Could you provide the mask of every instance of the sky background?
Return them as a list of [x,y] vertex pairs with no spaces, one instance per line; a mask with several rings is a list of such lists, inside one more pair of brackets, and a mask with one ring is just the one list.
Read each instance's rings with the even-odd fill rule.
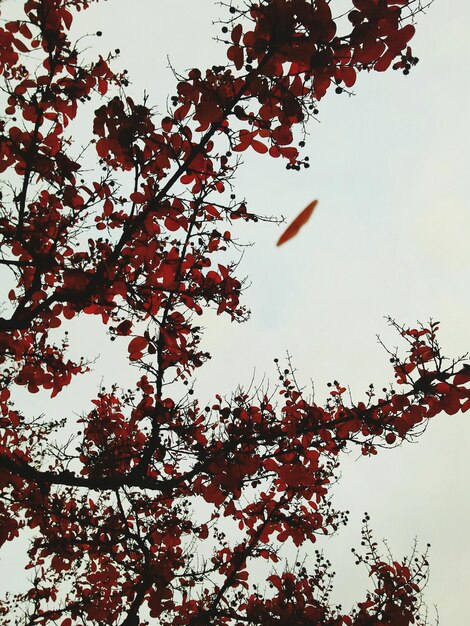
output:
[[[468,168],[470,82],[468,78],[468,26],[470,7],[465,0],[437,1],[418,18],[417,33],[411,44],[420,61],[408,77],[398,72],[360,74],[353,96],[330,94],[320,102],[319,122],[312,120],[303,154],[309,156],[311,169],[294,172],[285,170],[284,162],[257,155],[247,155],[236,177],[237,198],[245,197],[252,211],[292,219],[315,197],[320,202],[311,220],[296,238],[278,249],[275,244],[283,228],[272,224],[242,225],[235,231],[241,242],[256,242],[246,249],[238,272],[252,284],[243,296],[253,315],[245,325],[231,324],[227,317],[205,316],[205,345],[214,358],[197,372],[195,391],[202,404],[216,393],[229,394],[238,386],[277,380],[273,359],[289,352],[301,383],[314,383],[318,403],[327,397],[326,382],[336,379],[350,386],[354,399],[359,402],[371,381],[379,388],[394,380],[388,356],[377,342],[378,333],[388,346],[402,345],[399,336],[386,325],[386,314],[407,326],[432,318],[440,321],[443,352],[453,358],[470,350],[470,280]],[[334,505],[351,511],[350,524],[335,537],[320,543],[337,571],[334,599],[347,607],[363,597],[367,582],[365,572],[354,566],[350,548],[359,545],[362,514],[368,511],[377,541],[385,537],[396,558],[410,552],[415,536],[423,548],[430,541],[431,580],[424,596],[432,612],[436,603],[442,626],[466,623],[470,578],[469,518],[470,514],[468,445],[470,429],[466,415],[435,417],[417,444],[379,453],[374,459],[361,459],[356,451],[343,461],[341,482],[334,488]],[[175,80],[168,66],[168,58],[178,71],[225,62],[225,47],[211,39],[222,32],[214,22],[228,11],[211,0],[133,0],[110,0],[81,14],[76,33],[103,31],[103,37],[83,40],[96,51],[119,48],[122,55],[116,66],[128,68],[136,98],[145,90],[164,115],[167,96],[174,94]],[[53,411],[80,411],[82,398],[90,397],[90,386],[117,381],[125,386],[130,372],[118,365],[126,345],[104,341],[93,374],[76,382],[55,402]],[[71,327],[72,349],[93,357],[100,340],[92,318]],[[45,398],[34,397],[34,410],[49,409]],[[1,567],[17,556],[9,547],[0,560]]]

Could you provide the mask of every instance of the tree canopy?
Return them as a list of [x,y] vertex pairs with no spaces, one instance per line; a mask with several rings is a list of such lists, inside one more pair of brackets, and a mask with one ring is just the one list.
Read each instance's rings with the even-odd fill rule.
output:
[[[0,27],[0,71],[6,103],[1,120],[0,172],[3,176],[0,221],[0,264],[10,277],[0,324],[0,543],[17,540],[23,528],[32,530],[28,569],[35,573],[29,591],[5,598],[0,606],[1,623],[77,625],[92,624],[193,626],[211,624],[358,626],[425,624],[419,596],[427,577],[427,557],[416,553],[400,561],[381,555],[365,517],[362,552],[355,556],[370,571],[371,589],[348,615],[330,603],[331,572],[320,551],[313,566],[299,561],[283,565],[279,556],[283,543],[305,549],[346,522],[348,514],[334,509],[329,496],[342,452],[356,446],[365,457],[419,436],[430,418],[442,413],[453,414],[470,408],[470,366],[461,358],[445,359],[437,339],[438,322],[412,328],[390,321],[402,339],[402,349],[389,352],[395,384],[376,393],[371,387],[361,402],[352,402],[344,385],[332,381],[327,402],[320,406],[297,382],[292,366],[278,363],[278,388],[236,392],[229,400],[219,395],[208,405],[196,397],[191,377],[211,357],[204,348],[200,316],[209,308],[235,322],[249,317],[242,298],[243,284],[231,255],[236,246],[232,233],[235,223],[264,220],[234,192],[234,175],[246,150],[277,159],[292,171],[308,168],[303,131],[328,90],[351,90],[359,72],[398,70],[408,74],[417,61],[409,45],[414,33],[414,16],[424,8],[415,0],[353,0],[346,16],[333,17],[331,3],[321,0],[272,0],[228,6],[220,35],[227,48],[227,63],[179,75],[165,115],[158,114],[145,96],[139,102],[125,93],[130,78],[112,53],[89,61],[70,33],[76,13],[89,8],[88,0],[27,0],[21,16],[6,19]],[[17,387],[31,394],[46,391],[54,398],[92,365],[69,357],[66,327],[73,319],[88,316],[106,327],[111,340],[126,343],[129,363],[140,371],[136,388],[105,387],[89,400],[89,410],[78,419],[39,417],[13,403]],[[294,236],[316,206],[312,201],[281,239]],[[76,137],[75,124],[80,115],[91,118],[88,138]],[[74,433],[63,443],[62,430]],[[266,567],[263,585],[256,577]]]

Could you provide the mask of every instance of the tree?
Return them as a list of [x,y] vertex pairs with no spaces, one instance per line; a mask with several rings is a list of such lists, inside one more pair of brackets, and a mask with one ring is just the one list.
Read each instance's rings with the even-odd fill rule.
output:
[[[279,387],[275,392],[238,393],[205,407],[195,398],[190,376],[210,357],[201,346],[200,316],[209,306],[233,320],[244,321],[248,313],[239,300],[243,287],[229,253],[235,245],[228,223],[262,220],[233,194],[233,176],[241,153],[249,149],[284,161],[294,171],[309,165],[293,132],[300,133],[328,89],[350,90],[359,71],[398,69],[408,73],[416,61],[408,44],[414,34],[413,17],[423,7],[415,0],[354,0],[348,15],[350,30],[340,37],[327,1],[267,0],[240,8],[230,4],[221,35],[228,40],[228,64],[180,76],[166,116],[160,119],[145,98],[137,103],[126,95],[127,73],[114,70],[113,55],[86,63],[77,43],[68,38],[75,12],[88,8],[88,0],[27,0],[22,18],[6,21],[1,30],[0,64],[7,104],[1,123],[1,169],[5,177],[0,224],[2,265],[14,278],[0,323],[2,436],[0,454],[2,543],[15,540],[23,528],[34,529],[29,555],[34,577],[30,592],[3,601],[4,624],[145,624],[320,624],[324,626],[422,623],[419,595],[427,575],[426,555],[395,561],[380,556],[365,518],[362,561],[373,579],[372,590],[349,616],[329,603],[330,573],[321,553],[310,569],[300,561],[281,567],[282,543],[305,548],[346,521],[347,515],[332,509],[328,494],[342,450],[358,445],[365,456],[419,435],[430,417],[470,408],[469,367],[460,359],[445,361],[436,338],[438,323],[411,329],[394,323],[407,348],[405,355],[390,353],[397,389],[384,389],[378,398],[371,388],[362,403],[349,402],[344,385],[334,381],[326,406],[317,405],[297,383],[292,368],[278,365]],[[66,444],[59,439],[63,423],[32,417],[12,404],[18,387],[32,394],[47,389],[53,398],[90,364],[70,360],[63,328],[74,318],[88,315],[107,326],[112,340],[127,342],[129,361],[141,371],[135,389],[102,389],[78,423],[66,422],[75,434]],[[85,114],[94,109],[90,143],[82,153],[73,137],[78,110]],[[255,586],[254,568],[267,564],[266,585]]]

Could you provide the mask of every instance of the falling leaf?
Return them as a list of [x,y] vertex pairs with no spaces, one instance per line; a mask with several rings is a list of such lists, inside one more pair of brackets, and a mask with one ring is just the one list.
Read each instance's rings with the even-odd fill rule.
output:
[[281,236],[277,242],[277,246],[281,245],[290,239],[297,235],[297,234],[304,224],[308,221],[312,214],[319,200],[314,200],[301,212],[287,228]]

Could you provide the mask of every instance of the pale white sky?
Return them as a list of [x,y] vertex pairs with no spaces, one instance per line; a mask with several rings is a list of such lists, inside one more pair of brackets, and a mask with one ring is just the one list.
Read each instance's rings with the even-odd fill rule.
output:
[[[252,310],[252,319],[245,325],[230,324],[224,317],[206,316],[205,344],[214,358],[198,372],[195,390],[201,401],[216,393],[229,394],[239,385],[276,377],[273,359],[291,353],[300,381],[314,381],[318,402],[326,396],[326,382],[336,378],[349,385],[357,400],[372,381],[379,388],[394,379],[387,356],[375,340],[378,332],[391,347],[400,341],[382,318],[388,314],[407,325],[431,317],[442,321],[441,342],[448,356],[458,356],[470,349],[470,281],[468,167],[470,83],[468,77],[468,27],[470,8],[466,0],[436,0],[425,15],[420,15],[412,48],[421,61],[408,77],[396,72],[361,76],[354,88],[355,97],[332,94],[321,101],[319,123],[311,122],[305,152],[310,158],[310,170],[287,172],[280,161],[249,154],[237,177],[237,196],[245,196],[254,212],[283,215],[290,220],[314,198],[320,199],[315,214],[296,239],[279,248],[274,247],[281,230],[273,225],[239,226],[239,239],[257,243],[246,251],[239,271],[252,282],[244,298]],[[364,510],[370,513],[377,540],[386,537],[397,558],[408,552],[416,535],[422,546],[431,542],[431,580],[425,596],[430,608],[437,603],[442,626],[466,623],[470,575],[470,550],[467,535],[470,514],[468,441],[470,436],[468,416],[442,416],[435,418],[418,444],[382,453],[373,459],[357,459],[354,454],[343,463],[343,477],[335,492],[335,505],[352,511],[349,527],[323,545],[337,572],[335,599],[346,607],[363,597],[367,580],[353,564],[350,548],[360,543],[360,521]],[[122,63],[129,71],[136,97],[145,89],[164,112],[166,97],[174,92],[174,79],[167,67],[167,54],[176,70],[209,66],[224,60],[225,48],[210,39],[221,31],[210,23],[223,13],[213,0],[138,0],[101,2],[81,16],[80,32],[103,31],[103,38],[87,40],[98,50],[120,48]],[[90,396],[90,385],[125,380],[129,370],[119,369],[120,346],[105,342],[93,378],[82,379],[62,396],[60,412],[74,406],[80,412],[80,398]],[[80,354],[94,355],[97,336],[91,319],[71,333],[80,343]]]

